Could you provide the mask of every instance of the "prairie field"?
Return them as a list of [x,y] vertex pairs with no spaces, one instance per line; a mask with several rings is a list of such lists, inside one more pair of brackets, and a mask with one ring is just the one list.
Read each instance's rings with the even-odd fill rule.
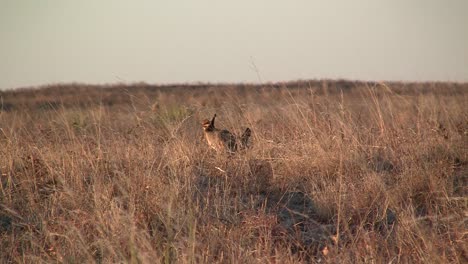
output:
[[[90,85],[74,84],[0,91],[0,263],[320,263],[468,263],[468,83],[372,83],[341,81],[305,81],[259,85],[213,84],[158,86],[143,84]],[[251,147],[233,154],[219,153],[209,148],[203,136],[201,121],[217,113],[217,127],[226,129],[238,135],[248,127],[252,130]]]

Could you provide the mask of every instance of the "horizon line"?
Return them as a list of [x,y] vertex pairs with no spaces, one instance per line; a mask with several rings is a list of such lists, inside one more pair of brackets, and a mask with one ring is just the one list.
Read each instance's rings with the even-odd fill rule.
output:
[[162,82],[158,83],[143,81],[136,81],[96,82],[93,83],[84,81],[75,81],[53,82],[45,84],[22,86],[0,89],[2,91],[24,90],[35,89],[33,90],[61,86],[74,86],[78,85],[89,86],[99,86],[103,87],[110,86],[131,86],[140,85],[162,87],[185,86],[189,87],[206,86],[238,86],[242,85],[251,86],[266,86],[271,85],[275,86],[280,85],[313,83],[333,82],[342,82],[358,84],[387,84],[385,83],[394,84],[448,84],[467,85],[468,81],[464,81],[418,80],[414,81],[406,80],[368,80],[345,78],[322,78],[318,79],[295,79],[280,81],[260,81],[262,82],[242,81],[233,82],[225,81],[197,81],[175,82]]

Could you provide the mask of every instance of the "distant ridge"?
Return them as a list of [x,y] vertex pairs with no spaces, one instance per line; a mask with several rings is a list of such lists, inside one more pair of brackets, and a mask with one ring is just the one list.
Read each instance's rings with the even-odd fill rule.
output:
[[389,92],[401,95],[414,95],[430,93],[437,94],[450,94],[463,95],[468,93],[468,83],[446,82],[371,82],[347,80],[300,80],[294,81],[256,84],[250,83],[214,83],[150,84],[142,82],[129,84],[125,83],[107,84],[67,83],[45,85],[34,87],[29,87],[0,91],[0,110],[5,111],[19,110],[29,108],[42,110],[72,107],[84,108],[96,104],[107,106],[124,105],[134,105],[134,99],[143,99],[146,103],[162,97],[183,98],[200,98],[209,95],[223,94],[241,98],[247,96],[254,97],[260,94],[267,94],[279,98],[292,93],[299,96],[308,96],[312,93],[317,95],[330,94],[352,93],[358,95],[367,89],[372,89],[376,91]]
[[246,82],[204,82],[170,83],[163,83],[159,84],[143,82],[120,82],[100,84],[95,84],[83,82],[57,83],[34,86],[27,86],[9,89],[5,91],[19,90],[42,89],[65,88],[87,87],[88,88],[103,88],[107,89],[112,88],[135,88],[139,87],[164,89],[179,88],[190,88],[195,89],[199,88],[216,87],[222,88],[225,87],[242,87],[265,88],[265,87],[276,88],[281,87],[296,88],[325,86],[334,87],[340,87],[345,88],[361,86],[378,86],[384,84],[393,87],[418,87],[425,86],[438,87],[455,86],[468,88],[468,82],[436,81],[369,81],[346,79],[314,79],[310,80],[298,80],[271,82],[254,83]]

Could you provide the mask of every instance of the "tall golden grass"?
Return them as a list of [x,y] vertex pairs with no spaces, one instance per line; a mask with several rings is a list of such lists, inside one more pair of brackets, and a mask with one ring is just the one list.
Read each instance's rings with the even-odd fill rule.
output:
[[[468,137],[468,90],[466,84],[380,84],[321,82],[265,85],[214,85],[154,87],[143,84],[105,88],[79,84],[1,92],[0,133],[0,263],[44,263],[99,263],[287,263],[310,262],[341,263],[466,263],[468,259],[467,237],[468,201],[467,141]],[[200,121],[218,114],[218,125],[238,134],[249,126],[252,130],[253,148],[233,155],[219,155],[209,149],[203,139]]]

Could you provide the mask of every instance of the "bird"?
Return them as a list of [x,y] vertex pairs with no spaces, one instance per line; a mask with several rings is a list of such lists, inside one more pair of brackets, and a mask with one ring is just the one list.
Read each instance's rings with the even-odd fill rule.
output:
[[249,127],[244,131],[239,140],[240,146],[238,146],[238,142],[236,135],[225,129],[219,129],[215,127],[215,120],[216,116],[216,112],[211,120],[206,119],[202,121],[202,125],[204,132],[205,139],[206,139],[209,146],[213,149],[218,152],[225,152],[232,153],[236,152],[239,147],[243,149],[249,147],[249,139],[251,135],[251,131]]

